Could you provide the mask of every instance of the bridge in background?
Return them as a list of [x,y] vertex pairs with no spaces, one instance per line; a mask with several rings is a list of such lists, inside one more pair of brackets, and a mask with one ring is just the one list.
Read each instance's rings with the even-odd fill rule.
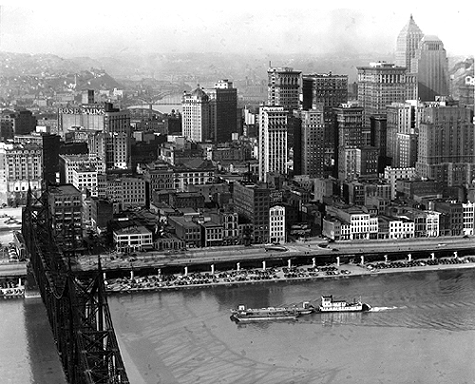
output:
[[87,278],[79,278],[73,273],[67,260],[56,244],[50,230],[50,215],[47,203],[47,192],[44,192],[38,200],[29,192],[27,204],[23,211],[22,230],[34,277],[44,303],[65,374],[70,384],[125,384],[129,383],[110,316],[100,264],[97,273]]

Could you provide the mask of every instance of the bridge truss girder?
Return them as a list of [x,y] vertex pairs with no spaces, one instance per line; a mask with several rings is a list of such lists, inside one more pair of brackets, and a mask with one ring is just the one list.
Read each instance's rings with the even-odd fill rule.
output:
[[76,277],[68,266],[64,256],[56,244],[50,230],[50,219],[47,204],[47,191],[38,200],[29,192],[27,204],[23,211],[22,230],[34,275],[43,301],[45,305],[55,341],[67,379],[70,384],[129,384],[127,376],[112,323],[106,296],[102,274],[100,269],[95,277],[86,281]]

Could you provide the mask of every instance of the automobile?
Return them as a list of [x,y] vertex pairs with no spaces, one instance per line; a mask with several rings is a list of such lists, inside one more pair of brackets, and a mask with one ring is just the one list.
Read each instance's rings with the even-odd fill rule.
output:
[[332,251],[338,251],[340,250],[336,248],[332,248]]
[[466,235],[463,236],[463,238],[469,238],[470,236],[466,234]]

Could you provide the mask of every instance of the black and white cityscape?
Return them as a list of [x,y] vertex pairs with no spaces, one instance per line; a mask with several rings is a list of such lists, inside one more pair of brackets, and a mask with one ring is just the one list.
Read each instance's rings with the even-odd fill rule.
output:
[[[242,383],[467,383],[475,381],[475,372],[469,366],[475,355],[474,291],[475,287],[475,105],[474,45],[470,25],[474,10],[472,4],[446,5],[446,13],[417,4],[375,11],[375,4],[305,5],[252,4],[245,1],[232,7],[212,2],[206,10],[197,4],[68,6],[64,7],[0,5],[0,287],[6,331],[0,337],[7,347],[0,351],[0,371],[10,383]],[[12,353],[11,334],[23,334]]]

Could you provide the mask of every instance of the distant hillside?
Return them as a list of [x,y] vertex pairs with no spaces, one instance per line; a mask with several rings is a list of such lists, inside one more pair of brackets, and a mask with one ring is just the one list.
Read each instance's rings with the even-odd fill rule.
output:
[[51,54],[39,54],[33,55],[16,53],[0,52],[0,76],[41,75],[75,72],[88,68],[81,67],[80,63],[62,58]]

